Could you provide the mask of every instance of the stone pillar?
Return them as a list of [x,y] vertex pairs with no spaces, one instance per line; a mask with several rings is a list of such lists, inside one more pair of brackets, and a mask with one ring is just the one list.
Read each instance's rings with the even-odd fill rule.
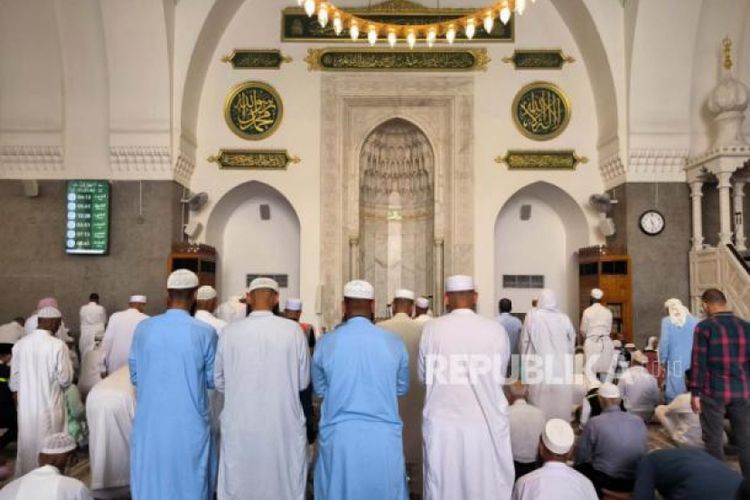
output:
[[732,220],[730,202],[730,191],[731,185],[730,181],[732,172],[720,172],[715,175],[718,179],[720,219],[719,245],[726,245],[732,243],[732,229],[731,231]]
[[744,210],[743,206],[744,200],[744,191],[745,181],[735,181],[733,188],[733,201],[734,209],[733,218],[738,217],[734,221],[735,245],[737,250],[741,252],[747,251],[744,227]]
[[444,240],[441,238],[436,238],[434,242],[435,275],[434,282],[434,294],[432,307],[434,315],[438,316],[442,314],[444,310],[444,285],[445,281],[444,270]]
[[692,240],[693,250],[698,250],[702,249],[703,242],[702,225],[702,191],[703,181],[690,181],[692,209]]
[[349,281],[360,278],[359,273],[359,237],[350,237],[349,242],[349,275],[347,281]]

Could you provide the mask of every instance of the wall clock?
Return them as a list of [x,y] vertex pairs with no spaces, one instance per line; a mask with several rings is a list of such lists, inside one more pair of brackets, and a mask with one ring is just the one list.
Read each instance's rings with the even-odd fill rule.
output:
[[664,230],[665,224],[665,219],[663,215],[656,210],[651,209],[644,212],[639,219],[639,227],[646,235],[653,236],[660,234]]

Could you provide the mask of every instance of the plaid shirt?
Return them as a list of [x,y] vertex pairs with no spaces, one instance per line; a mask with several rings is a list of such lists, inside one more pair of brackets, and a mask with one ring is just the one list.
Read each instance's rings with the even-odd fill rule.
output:
[[723,403],[738,399],[750,399],[750,323],[736,317],[730,312],[723,312],[710,317],[700,322],[695,328],[692,352],[692,358],[689,388],[693,396],[705,396]]

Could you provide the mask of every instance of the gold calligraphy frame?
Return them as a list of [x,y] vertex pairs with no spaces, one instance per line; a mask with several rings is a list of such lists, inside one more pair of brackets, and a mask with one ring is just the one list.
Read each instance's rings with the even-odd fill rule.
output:
[[[421,48],[409,49],[374,47],[330,48],[314,48],[308,49],[308,54],[304,61],[308,63],[308,71],[347,72],[456,72],[486,71],[491,60],[485,48]],[[395,57],[408,55],[425,56],[429,55],[446,57],[470,54],[474,61],[471,67],[456,68],[447,66],[430,68],[422,67],[386,67],[374,68],[353,66],[349,67],[333,68],[322,64],[322,58],[328,54],[351,54],[360,55],[365,58],[384,54],[388,54]]]
[[[224,103],[224,115],[226,123],[232,132],[239,137],[243,139],[255,141],[261,140],[266,138],[273,134],[281,124],[283,117],[283,103],[279,94],[274,88],[265,82],[257,81],[249,81],[238,84],[234,87],[226,97]],[[251,88],[259,88],[271,94],[275,99],[278,106],[277,118],[272,126],[263,133],[254,135],[247,134],[237,127],[231,118],[231,104],[235,97],[241,92]]]
[[579,156],[573,149],[568,150],[508,150],[504,156],[498,156],[494,159],[495,163],[508,165],[508,170],[574,170],[580,164],[584,164],[588,162],[588,158],[584,156]]
[[[566,63],[572,63],[576,61],[575,58],[564,53],[562,49],[515,49],[512,56],[503,57],[502,60],[505,63],[512,63],[515,70],[561,70]],[[559,60],[559,65],[553,65],[539,64],[532,66],[518,66],[518,58],[532,58],[537,56],[557,56]]]
[[[256,150],[242,149],[220,149],[218,153],[207,158],[208,162],[218,164],[220,169],[243,169],[266,170],[284,170],[291,164],[296,164],[301,162],[300,157],[290,155],[286,149],[260,149]],[[267,161],[271,158],[279,159],[276,163]]]
[[[512,104],[511,113],[514,122],[517,128],[525,137],[539,141],[544,141],[552,139],[560,135],[568,127],[572,112],[572,108],[570,100],[566,93],[556,85],[550,82],[536,81],[523,87],[516,95]],[[548,134],[535,134],[525,129],[518,119],[517,111],[521,98],[529,91],[535,89],[546,89],[556,94],[562,101],[566,111],[565,118],[558,128],[553,132]]]

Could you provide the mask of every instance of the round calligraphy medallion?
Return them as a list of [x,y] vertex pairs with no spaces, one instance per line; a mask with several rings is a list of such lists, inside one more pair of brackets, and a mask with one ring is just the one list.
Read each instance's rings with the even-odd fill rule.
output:
[[522,88],[515,97],[512,107],[512,113],[513,119],[520,132],[526,137],[536,140],[549,140],[561,134],[569,122],[572,110],[568,97],[561,89],[552,83],[544,82],[534,82]]
[[261,140],[273,134],[280,124],[283,116],[283,105],[280,97],[273,87],[265,83],[256,81],[249,81],[234,87],[225,100],[224,107],[224,113],[227,124],[232,131],[241,138],[251,140]]

